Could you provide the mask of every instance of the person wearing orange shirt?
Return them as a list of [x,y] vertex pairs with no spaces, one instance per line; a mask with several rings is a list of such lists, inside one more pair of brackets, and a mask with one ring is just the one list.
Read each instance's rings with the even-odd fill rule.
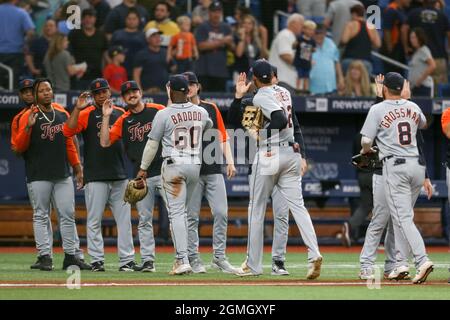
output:
[[181,73],[193,70],[193,60],[197,59],[199,55],[197,46],[195,38],[191,30],[191,19],[186,16],[182,16],[177,19],[178,26],[180,27],[181,32],[173,36],[170,43],[168,47],[167,56],[167,61],[169,64],[173,58],[177,67],[177,73]]

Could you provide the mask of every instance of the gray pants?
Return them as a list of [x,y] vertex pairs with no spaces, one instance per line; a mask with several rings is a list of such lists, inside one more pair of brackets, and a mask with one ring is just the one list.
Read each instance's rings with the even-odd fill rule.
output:
[[[279,190],[279,187],[276,186],[273,191],[272,196],[272,203],[274,219],[275,220],[274,227],[272,250],[272,256],[273,260],[285,261],[286,247],[288,238],[289,224],[289,207],[287,201]],[[315,233],[309,213],[304,204],[304,200],[302,194],[302,178],[299,174],[297,184],[300,191],[300,197],[298,200],[299,211],[292,211],[292,214],[301,234],[303,240],[308,250],[308,260],[311,261],[320,256],[320,254]]]
[[156,192],[160,193],[161,189],[161,176],[157,176],[151,177],[146,179],[148,188],[148,193],[144,199],[136,203],[136,207],[138,211],[139,215],[138,233],[139,237],[141,258],[142,262],[152,261],[153,263],[155,260],[155,242],[153,228],[153,213],[155,201]]
[[301,155],[293,151],[292,147],[280,147],[278,150],[274,149],[270,157],[266,157],[266,152],[259,150],[255,156],[255,160],[252,166],[252,173],[249,180],[250,190],[250,195],[248,223],[249,227],[248,235],[247,256],[247,265],[254,273],[259,274],[263,273],[262,262],[263,258],[264,228],[264,223],[267,201],[274,189],[276,187],[286,202],[302,234],[302,237],[308,249],[308,261],[310,262],[316,258],[321,256],[318,248],[317,239],[309,214],[304,206],[301,188],[299,188]]
[[389,274],[395,267],[396,262],[395,253],[395,240],[393,226],[386,199],[384,182],[382,176],[374,173],[372,178],[373,188],[373,203],[372,218],[367,230],[363,248],[360,257],[361,269],[372,269],[375,265],[377,254],[377,249],[380,243],[383,233],[387,225],[387,230],[384,243],[385,251],[385,260],[384,273]]
[[199,238],[198,231],[200,210],[203,196],[207,199],[214,220],[213,227],[213,247],[214,255],[217,259],[221,260],[225,258],[226,243],[227,237],[228,213],[227,195],[224,178],[222,174],[210,174],[208,175],[201,175],[198,183],[193,193],[188,206],[188,213],[187,217],[188,223],[188,254],[191,259],[198,257]]
[[30,201],[33,209],[33,224],[36,246],[40,256],[52,254],[50,237],[49,230],[49,216],[51,203],[53,203],[59,216],[60,231],[62,239],[62,244],[65,254],[76,255],[76,233],[75,216],[74,193],[74,186],[70,177],[62,180],[52,181],[34,181],[27,184]]
[[199,179],[200,165],[192,164],[184,164],[175,162],[169,165],[166,158],[162,166],[162,180],[163,198],[167,207],[170,224],[172,239],[176,253],[176,259],[183,260],[183,264],[189,264],[188,255],[188,247],[187,206],[194,191]]
[[101,231],[102,218],[107,204],[110,207],[117,226],[118,238],[118,253],[120,266],[124,265],[131,261],[134,261],[134,250],[131,223],[131,212],[130,205],[122,200],[128,180],[119,180],[117,181],[96,181],[87,183],[85,187],[85,199],[88,213],[87,220],[87,237],[88,253],[91,258],[91,263],[97,262],[105,260],[104,251],[104,243]]
[[393,157],[385,161],[383,168],[383,178],[386,191],[386,197],[392,220],[394,229],[395,243],[397,254],[397,266],[408,266],[407,260],[410,250],[412,253],[416,268],[420,267],[422,264],[428,260],[423,239],[413,221],[414,215],[414,206],[419,194],[425,178],[425,167],[418,164],[418,158],[404,158],[406,163],[400,164],[395,164],[398,158]]

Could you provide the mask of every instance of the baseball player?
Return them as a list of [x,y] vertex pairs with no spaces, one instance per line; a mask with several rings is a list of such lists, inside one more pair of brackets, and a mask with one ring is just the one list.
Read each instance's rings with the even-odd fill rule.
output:
[[175,75],[170,77],[168,85],[168,90],[170,102],[167,108],[157,113],[153,123],[143,155],[138,176],[145,177],[148,167],[153,164],[160,142],[162,143],[162,155],[164,159],[161,170],[163,195],[168,211],[173,241],[176,253],[174,265],[170,274],[175,275],[191,273],[192,269],[189,263],[188,252],[187,207],[199,179],[201,160],[203,130],[213,127],[206,110],[188,101],[189,84],[187,79],[182,75]]
[[361,142],[362,148],[361,153],[373,152],[372,147],[375,137],[383,165],[383,181],[386,191],[385,195],[393,223],[397,261],[394,271],[401,278],[409,274],[408,255],[411,250],[416,268],[416,273],[412,283],[421,283],[425,281],[433,269],[433,263],[428,258],[423,240],[413,221],[414,213],[413,208],[425,179],[425,167],[419,157],[416,134],[418,129],[426,128],[426,119],[420,108],[415,103],[401,98],[401,93],[405,80],[400,74],[392,72],[385,75],[383,91],[385,100],[370,109],[361,132],[363,136]]
[[46,79],[37,79],[33,86],[33,94],[36,105],[24,112],[19,121],[15,150],[24,156],[28,191],[33,211],[33,223],[36,245],[39,255],[36,267],[41,270],[49,271],[53,270],[52,254],[48,223],[52,200],[59,215],[60,228],[65,256],[63,263],[63,269],[74,264],[83,270],[91,270],[90,266],[76,256],[76,235],[74,193],[74,187],[70,177],[69,164],[73,167],[77,180],[77,186],[82,187],[82,170],[76,148],[72,138],[64,138],[62,128],[69,115],[65,109],[56,103],[52,103],[53,93],[51,83]]
[[[285,266],[286,246],[287,246],[289,226],[289,209],[286,202],[281,197],[281,195],[275,187],[272,196],[272,204],[274,220],[272,251],[272,275],[290,275]],[[245,107],[249,105],[253,105],[253,97],[249,98],[243,98],[251,86],[251,82],[246,83],[246,73],[241,73],[236,84],[236,90],[235,97],[228,111],[228,122],[238,127],[241,127],[241,121]],[[293,112],[292,117],[294,129],[294,141],[300,145],[300,153],[302,157],[301,173],[302,177],[307,167],[306,160],[306,150],[302,133],[295,112]],[[277,68],[272,66],[273,75],[272,84],[278,84],[277,72]],[[248,173],[251,174],[251,166]]]
[[[384,278],[391,280],[410,280],[409,275],[404,274],[400,275],[395,270],[396,259],[395,242],[392,220],[390,216],[385,193],[385,186],[383,185],[382,170],[382,164],[373,173],[373,205],[371,221],[367,229],[364,243],[362,251],[360,255],[360,262],[361,268],[359,278],[362,280],[375,279],[374,270],[377,254],[377,249],[379,245],[384,231],[387,227],[386,237],[384,242],[385,254]],[[383,86],[384,76],[380,75],[376,77],[376,87],[377,97],[375,105],[383,101]],[[428,199],[430,199],[433,191],[430,179],[426,176],[423,187],[427,193]],[[410,92],[409,83],[406,82],[401,93],[401,97],[406,100],[410,99]],[[423,140],[420,130],[417,130],[417,140],[419,153],[425,163],[423,151],[420,146]]]
[[[128,81],[121,84],[121,94],[124,101],[127,105],[127,111],[109,128],[114,109],[111,100],[107,99],[103,105],[103,118],[101,126],[100,139],[100,143],[102,147],[108,147],[122,139],[127,154],[134,166],[134,174],[137,174],[142,156],[147,140],[147,134],[151,130],[155,116],[164,106],[152,103],[144,104],[142,101],[142,92],[138,85],[135,81]],[[155,243],[153,229],[153,216],[154,200],[156,191],[160,189],[160,172],[162,160],[160,154],[161,147],[159,148],[153,164],[148,168],[147,179],[148,193],[144,199],[136,203],[136,205],[139,215],[138,231],[142,263],[139,267],[132,261],[121,268],[124,271],[134,271],[155,272]]]
[[[188,206],[187,218],[188,224],[188,254],[190,264],[194,273],[205,273],[206,271],[200,258],[198,249],[199,243],[198,229],[201,204],[203,196],[207,199],[214,219],[213,230],[213,253],[212,267],[219,269],[226,273],[234,273],[236,270],[229,262],[225,255],[227,234],[228,218],[228,210],[226,189],[222,169],[221,163],[214,160],[219,155],[213,154],[207,154],[203,152],[203,160],[201,168],[199,181],[193,193]],[[220,111],[215,104],[201,100],[199,96],[200,86],[196,75],[192,72],[186,72],[182,75],[186,76],[189,82],[189,92],[188,97],[192,103],[205,109],[213,123],[213,130],[208,131],[208,133],[218,133],[213,137],[209,136],[204,138],[202,142],[202,149],[207,150],[213,148],[215,152],[221,150],[226,160],[227,166],[227,175],[228,179],[232,178],[236,172],[232,151],[228,142],[228,138]],[[208,161],[207,156],[215,161]]]
[[[104,252],[104,244],[101,232],[102,218],[106,204],[110,207],[117,225],[118,235],[118,245],[119,267],[125,266],[134,260],[134,249],[131,222],[131,208],[128,203],[124,204],[122,198],[128,181],[125,169],[125,161],[122,150],[123,146],[121,141],[106,148],[101,147],[99,138],[102,119],[102,107],[104,102],[112,96],[109,85],[105,79],[100,78],[92,81],[90,87],[90,93],[95,101],[90,101],[89,93],[85,92],[80,95],[73,111],[63,128],[63,132],[66,137],[71,137],[82,132],[84,144],[84,170],[85,198],[88,215],[87,220],[87,237],[88,253],[91,258],[92,271],[105,271],[104,263],[105,259]],[[121,108],[113,106],[113,111],[110,117],[114,122],[126,112]]]
[[318,249],[317,238],[309,215],[302,205],[302,196],[299,181],[301,173],[301,157],[299,147],[294,141],[294,132],[292,118],[292,102],[290,94],[287,90],[271,83],[273,75],[271,66],[266,60],[257,60],[253,67],[253,80],[258,90],[253,100],[253,105],[261,109],[267,121],[257,140],[258,148],[253,164],[249,183],[250,187],[248,246],[247,244],[247,258],[237,273],[241,276],[262,275],[264,217],[268,198],[272,193],[275,186],[287,203],[294,217],[301,220],[299,227],[302,231],[303,238],[308,250],[308,268],[307,279],[314,279],[319,276],[322,262],[322,257]]

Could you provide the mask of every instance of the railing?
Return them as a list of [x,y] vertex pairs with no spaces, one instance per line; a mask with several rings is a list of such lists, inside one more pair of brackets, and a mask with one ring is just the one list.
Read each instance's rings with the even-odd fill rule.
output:
[[0,68],[4,69],[8,72],[9,80],[8,86],[8,90],[11,91],[13,90],[13,80],[14,82],[13,76],[13,72],[12,68],[2,63],[0,63]]

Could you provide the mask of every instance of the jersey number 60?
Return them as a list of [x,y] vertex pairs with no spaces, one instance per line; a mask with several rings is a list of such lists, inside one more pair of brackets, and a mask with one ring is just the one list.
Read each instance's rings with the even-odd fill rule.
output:
[[173,135],[174,145],[176,148],[181,150],[187,148],[194,149],[199,146],[201,131],[202,133],[202,128],[198,126],[193,126],[189,128],[183,127],[179,127],[175,128]]

